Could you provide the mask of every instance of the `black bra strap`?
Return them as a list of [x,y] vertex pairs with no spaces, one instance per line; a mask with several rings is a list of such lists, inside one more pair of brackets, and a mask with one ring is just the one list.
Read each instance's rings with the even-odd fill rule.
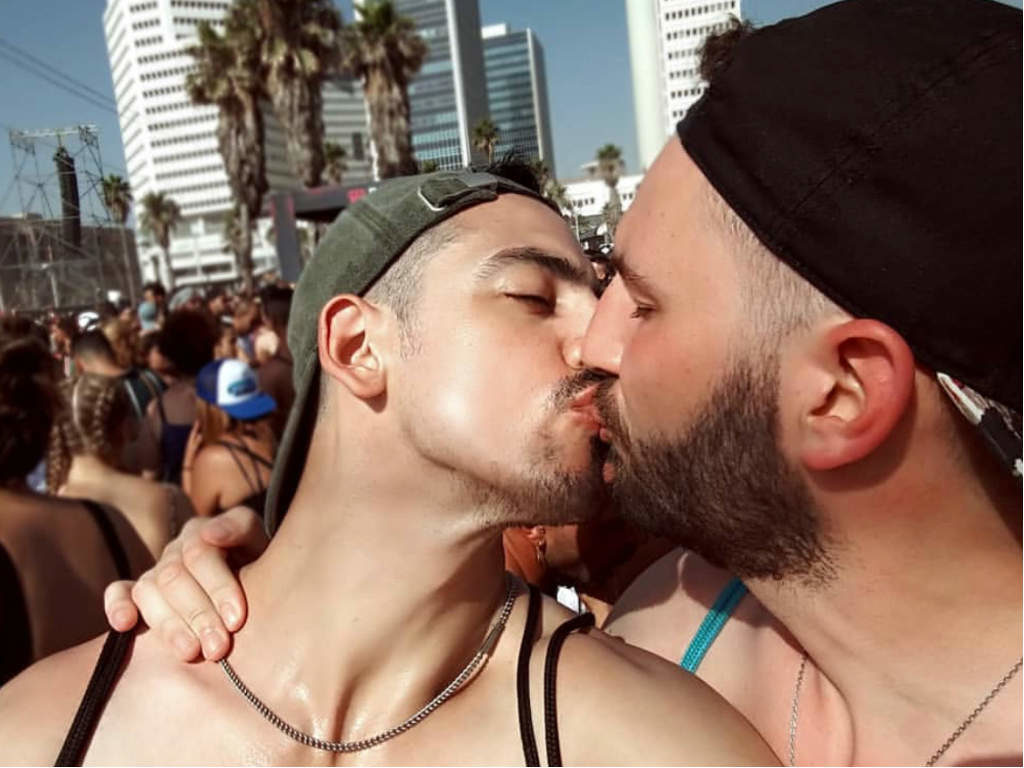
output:
[[526,766],[540,766],[539,755],[533,725],[530,698],[530,659],[535,638],[540,606],[540,601],[537,588],[529,584],[529,606],[518,658],[517,673],[517,695],[520,732]]
[[123,546],[118,538],[114,527],[101,505],[93,501],[85,499],[78,499],[84,505],[98,526],[114,562],[120,580],[130,579],[132,575],[128,558]]
[[564,642],[568,635],[579,629],[585,630],[594,626],[595,616],[589,612],[575,617],[561,624],[552,634],[547,649],[544,671],[544,714],[547,760],[549,766],[562,766],[557,719],[556,686],[557,663]]
[[132,646],[135,631],[122,632],[111,631],[108,635],[80,705],[55,764],[57,766],[77,766],[81,765],[95,729],[117,677]]

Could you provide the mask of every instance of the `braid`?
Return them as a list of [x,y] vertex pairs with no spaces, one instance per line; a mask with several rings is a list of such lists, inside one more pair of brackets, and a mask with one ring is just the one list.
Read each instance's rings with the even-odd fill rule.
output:
[[112,466],[116,465],[118,457],[112,436],[129,414],[130,406],[122,383],[119,379],[87,373],[67,382],[62,387],[63,402],[51,443],[52,473],[48,471],[48,484],[53,491],[66,481],[71,459],[74,455],[92,455]]
[[113,417],[117,416],[119,395],[123,398],[124,391],[120,381],[113,380],[114,386],[107,385],[97,391],[88,428],[88,436],[86,441],[91,453],[112,465],[116,464],[117,457],[111,439],[111,435],[116,427],[120,425],[119,421],[114,421]]
[[46,459],[46,482],[48,491],[52,494],[56,494],[61,487],[66,483],[71,464],[71,452],[68,444],[66,424],[63,420],[66,414],[61,413],[52,428]]

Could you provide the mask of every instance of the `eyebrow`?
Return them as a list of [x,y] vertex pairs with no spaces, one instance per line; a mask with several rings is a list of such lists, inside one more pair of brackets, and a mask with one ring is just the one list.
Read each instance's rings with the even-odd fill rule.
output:
[[574,263],[563,257],[557,256],[537,248],[529,247],[512,247],[497,251],[486,258],[475,270],[475,277],[480,280],[487,279],[509,265],[525,263],[532,264],[565,281],[592,289],[596,286],[596,277],[592,271]]
[[623,254],[617,251],[613,251],[609,258],[610,263],[613,269],[615,274],[619,275],[626,284],[646,293],[651,293],[651,284],[648,279],[634,270],[625,262]]

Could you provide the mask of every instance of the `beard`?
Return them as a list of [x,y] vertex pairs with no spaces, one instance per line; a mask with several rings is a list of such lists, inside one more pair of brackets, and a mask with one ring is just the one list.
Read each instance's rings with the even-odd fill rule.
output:
[[[595,436],[589,439],[589,459],[583,470],[570,472],[561,468],[564,448],[551,428],[542,428],[537,434],[537,442],[532,451],[532,459],[526,468],[509,482],[498,485],[478,483],[475,489],[477,509],[486,510],[489,524],[498,526],[561,525],[586,521],[608,514],[613,502],[611,491],[603,479],[602,471],[609,447]],[[549,425],[570,410],[572,399],[583,390],[606,379],[603,375],[585,370],[560,382],[548,397]]]
[[835,575],[819,516],[803,478],[789,465],[777,447],[778,399],[777,360],[771,355],[758,364],[736,363],[719,381],[704,408],[685,432],[678,436],[659,435],[649,440],[632,439],[610,392],[611,383],[600,386],[597,401],[604,422],[616,437],[609,459],[616,469],[613,489],[620,515],[639,527],[688,548],[741,579],[800,577],[812,583],[824,584]]

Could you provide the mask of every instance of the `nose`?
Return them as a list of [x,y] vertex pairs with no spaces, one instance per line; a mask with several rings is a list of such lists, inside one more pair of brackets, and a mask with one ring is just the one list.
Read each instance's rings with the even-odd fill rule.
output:
[[599,370],[612,375],[618,376],[625,340],[630,326],[629,315],[633,305],[623,286],[621,278],[616,276],[601,296],[582,342],[582,365],[590,369]]

